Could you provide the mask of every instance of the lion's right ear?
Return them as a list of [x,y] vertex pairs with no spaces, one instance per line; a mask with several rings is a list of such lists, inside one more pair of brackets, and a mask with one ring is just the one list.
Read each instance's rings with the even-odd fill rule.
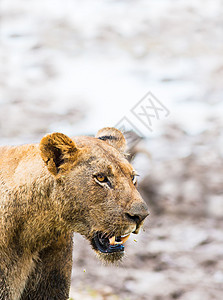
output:
[[40,150],[41,156],[43,160],[47,166],[48,170],[54,175],[56,175],[60,172],[62,172],[66,170],[69,162],[74,161],[77,157],[79,151],[76,145],[73,140],[72,140],[67,136],[61,133],[52,133],[42,138],[42,139],[39,146]]
[[115,148],[122,153],[125,151],[126,145],[126,141],[124,136],[121,131],[115,128],[111,127],[107,127],[100,129],[97,133],[96,138],[97,138],[106,142]]

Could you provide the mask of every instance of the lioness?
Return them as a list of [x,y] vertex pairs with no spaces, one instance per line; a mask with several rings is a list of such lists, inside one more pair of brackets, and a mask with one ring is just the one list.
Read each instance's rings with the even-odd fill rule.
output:
[[136,188],[136,173],[133,168],[124,157],[125,141],[124,137],[120,131],[114,128],[104,128],[99,131],[96,137],[76,137],[72,139],[61,133],[55,133],[44,136],[39,145],[35,144],[0,148],[0,299],[9,300],[67,299],[69,295],[70,282],[72,265],[72,238],[73,232],[78,232],[89,240],[93,248],[104,261],[113,262],[121,259],[124,254],[124,243],[131,233],[138,233],[141,226],[148,213],[147,206],[140,196]]

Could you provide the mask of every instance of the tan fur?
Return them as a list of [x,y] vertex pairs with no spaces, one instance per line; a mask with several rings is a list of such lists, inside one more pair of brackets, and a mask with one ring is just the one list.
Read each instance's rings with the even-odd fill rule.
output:
[[[133,169],[123,155],[125,140],[121,132],[113,128],[104,128],[98,132],[97,138],[89,137],[76,137],[72,139],[60,133],[54,133],[43,138],[39,144],[27,145],[12,147],[0,147],[0,287],[0,299],[4,300],[33,299],[61,299],[68,299],[72,264],[72,232],[78,232],[91,241],[96,232],[114,233],[117,237],[131,231],[138,232],[147,214],[147,208],[131,180]],[[102,259],[112,262],[121,259],[122,254],[118,253],[110,254],[98,253]],[[94,176],[102,173],[109,177],[112,186],[97,183]],[[127,216],[140,216],[140,221],[136,222]]]

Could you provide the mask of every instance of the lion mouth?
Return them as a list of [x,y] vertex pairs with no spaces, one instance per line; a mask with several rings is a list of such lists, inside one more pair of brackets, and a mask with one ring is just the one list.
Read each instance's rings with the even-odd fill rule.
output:
[[122,245],[126,242],[130,235],[130,233],[128,234],[123,235],[119,236],[108,236],[104,234],[101,232],[97,232],[92,239],[92,244],[96,251],[97,250],[98,250],[103,253],[109,253],[120,252],[124,252],[124,245]]

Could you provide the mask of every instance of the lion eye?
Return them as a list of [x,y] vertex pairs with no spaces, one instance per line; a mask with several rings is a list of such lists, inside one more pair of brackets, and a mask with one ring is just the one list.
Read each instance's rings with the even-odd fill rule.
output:
[[131,175],[131,178],[134,185],[136,185],[137,182],[136,175]]
[[100,175],[96,175],[95,177],[97,180],[98,181],[101,183],[109,182],[108,181],[108,180],[107,176],[106,176],[99,174]]

